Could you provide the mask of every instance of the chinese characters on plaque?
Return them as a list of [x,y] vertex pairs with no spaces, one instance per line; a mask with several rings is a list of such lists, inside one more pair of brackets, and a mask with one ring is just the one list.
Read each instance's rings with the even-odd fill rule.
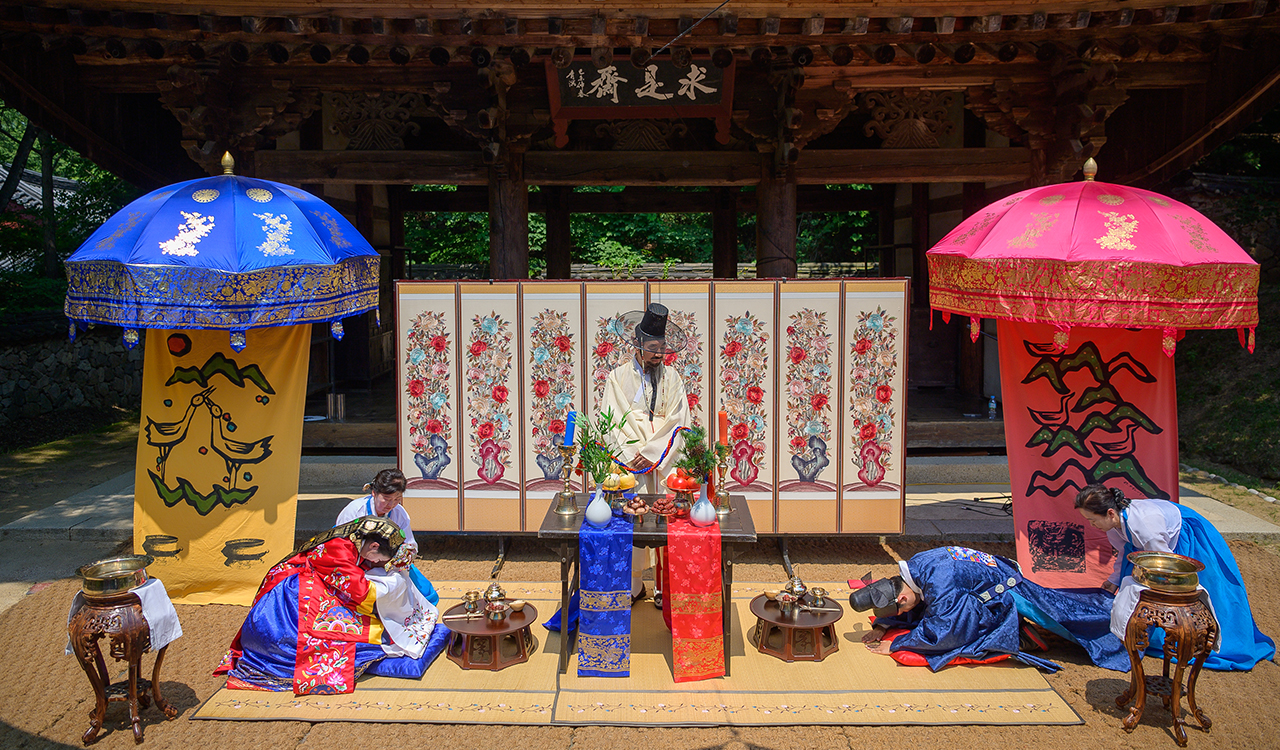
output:
[[548,62],[546,68],[558,146],[563,147],[567,142],[568,122],[574,119],[668,119],[697,117],[710,118],[716,121],[718,141],[727,142],[733,95],[734,68],[717,68],[707,60],[694,60],[688,67],[680,67],[665,59],[652,59],[640,68],[625,60],[598,69],[590,60],[576,60],[561,70]]

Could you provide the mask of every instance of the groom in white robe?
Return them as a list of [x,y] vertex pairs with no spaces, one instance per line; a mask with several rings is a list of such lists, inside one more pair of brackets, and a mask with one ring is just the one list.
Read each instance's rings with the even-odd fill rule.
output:
[[[663,365],[668,350],[668,309],[661,304],[651,303],[636,326],[633,341],[635,355],[609,373],[605,387],[603,405],[624,422],[612,436],[614,445],[619,446],[619,457],[633,472],[654,468],[644,475],[648,493],[659,493],[658,479],[666,476],[681,454],[684,439],[678,435],[672,440],[677,428],[690,425],[691,416],[684,384],[678,372]],[[641,579],[641,572],[649,566],[648,551],[642,547],[633,549],[632,579],[633,600],[643,598],[645,591]],[[661,606],[661,592],[656,592],[655,606]],[[663,459],[669,441],[672,447]]]

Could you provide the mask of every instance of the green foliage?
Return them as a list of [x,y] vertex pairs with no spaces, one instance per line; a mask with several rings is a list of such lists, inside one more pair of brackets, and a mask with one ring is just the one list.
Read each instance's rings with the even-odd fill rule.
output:
[[[597,264],[609,268],[616,277],[630,276],[641,263],[661,262],[669,275],[670,268],[679,263],[710,263],[713,233],[710,214],[655,214],[572,214],[570,221],[573,262]],[[425,212],[406,215],[406,239],[409,262],[487,264],[489,254],[487,213]],[[859,260],[862,246],[875,239],[874,218],[870,212],[801,213],[798,220],[797,251],[799,262],[846,262]],[[531,276],[546,269],[544,214],[532,213],[529,218]],[[737,216],[739,258],[746,263],[755,257],[755,216],[746,214]],[[578,192],[621,192],[624,187],[577,187]],[[454,191],[454,186],[414,186],[415,192]],[[869,186],[827,186],[831,189],[865,189]],[[690,192],[705,190],[693,187]]]
[[27,272],[4,271],[0,273],[0,317],[49,309],[61,309],[65,298],[67,285],[64,278],[47,278]]
[[1259,290],[1259,320],[1255,352],[1251,354],[1239,344],[1233,331],[1190,331],[1178,345],[1175,359],[1178,394],[1178,423],[1180,451],[1185,458],[1204,457],[1246,473],[1274,481],[1280,477],[1280,361],[1280,287],[1264,283]]
[[615,436],[624,423],[625,415],[615,416],[611,408],[607,408],[595,416],[594,422],[586,413],[579,413],[581,418],[576,425],[575,443],[578,447],[578,454],[580,463],[585,472],[593,478],[598,485],[603,483],[614,464],[612,457],[621,446],[616,443]]
[[[59,194],[59,199],[66,201],[54,207],[55,243],[59,263],[71,254],[104,222],[136,196],[136,189],[113,174],[97,166],[60,142],[54,141],[53,165],[56,176],[78,181],[80,188],[70,195]],[[23,211],[5,213],[0,222],[0,266],[10,269],[1,283],[6,291],[3,308],[9,311],[61,307],[65,291],[65,282],[40,279],[44,271],[44,212]],[[10,167],[28,122],[21,114],[0,102],[0,160]],[[37,140],[25,167],[37,172],[41,170],[40,140]]]
[[717,461],[717,451],[710,450],[707,444],[707,433],[705,427],[695,426],[683,432],[683,445],[681,457],[674,465],[678,468],[683,468],[691,476],[705,484],[715,468]]

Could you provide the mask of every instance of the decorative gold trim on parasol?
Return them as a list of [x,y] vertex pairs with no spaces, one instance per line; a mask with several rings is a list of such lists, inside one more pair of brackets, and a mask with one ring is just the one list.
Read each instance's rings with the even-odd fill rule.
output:
[[930,304],[934,309],[966,315],[1065,325],[1191,329],[1245,328],[1257,326],[1258,265],[1238,263],[1216,263],[1185,266],[1119,261],[1069,261],[1017,258],[978,260],[942,254],[929,256]]

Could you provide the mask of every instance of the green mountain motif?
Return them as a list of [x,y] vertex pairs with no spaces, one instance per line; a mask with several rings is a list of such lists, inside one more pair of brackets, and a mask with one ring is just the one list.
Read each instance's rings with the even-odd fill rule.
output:
[[1120,397],[1108,383],[1099,386],[1086,388],[1072,410],[1077,413],[1085,411],[1090,407],[1099,402],[1120,403]]
[[247,503],[257,491],[257,486],[243,489],[228,489],[216,484],[213,485],[213,490],[207,495],[200,493],[189,480],[179,477],[177,487],[170,489],[154,471],[147,470],[157,492],[167,507],[172,507],[185,500],[190,505],[202,516],[208,515],[212,510],[220,505],[229,508],[235,505]]
[[202,367],[177,367],[165,385],[171,385],[177,383],[195,383],[205,388],[214,375],[221,375],[237,386],[243,388],[246,380],[251,382],[266,394],[276,394],[256,363],[240,368],[234,360],[227,359],[221,352],[215,352]]
[[[1056,392],[1061,395],[1070,393],[1070,389],[1063,380],[1065,373],[1088,368],[1097,382],[1103,383],[1107,381],[1106,373],[1096,346],[1091,342],[1085,342],[1075,353],[1057,358],[1041,355],[1039,360],[1022,381],[1023,384],[1029,384],[1041,378],[1047,379]],[[1040,353],[1030,342],[1024,341],[1029,353],[1036,355]]]
[[1043,426],[1035,432],[1026,445],[1029,448],[1048,443],[1048,447],[1042,455],[1051,456],[1064,447],[1069,447],[1082,457],[1090,457],[1090,451],[1083,443],[1093,433],[1099,430],[1110,433],[1123,432],[1123,422],[1127,420],[1134,422],[1151,434],[1158,434],[1164,431],[1132,403],[1122,403],[1106,415],[1098,412],[1090,414],[1079,428],[1073,428],[1065,425],[1059,427]]
[[1141,466],[1130,456],[1126,456],[1117,460],[1101,460],[1093,467],[1093,482],[1100,483],[1112,478],[1123,478],[1141,491],[1144,497],[1164,499],[1169,499],[1169,494],[1163,491],[1146,475]]

